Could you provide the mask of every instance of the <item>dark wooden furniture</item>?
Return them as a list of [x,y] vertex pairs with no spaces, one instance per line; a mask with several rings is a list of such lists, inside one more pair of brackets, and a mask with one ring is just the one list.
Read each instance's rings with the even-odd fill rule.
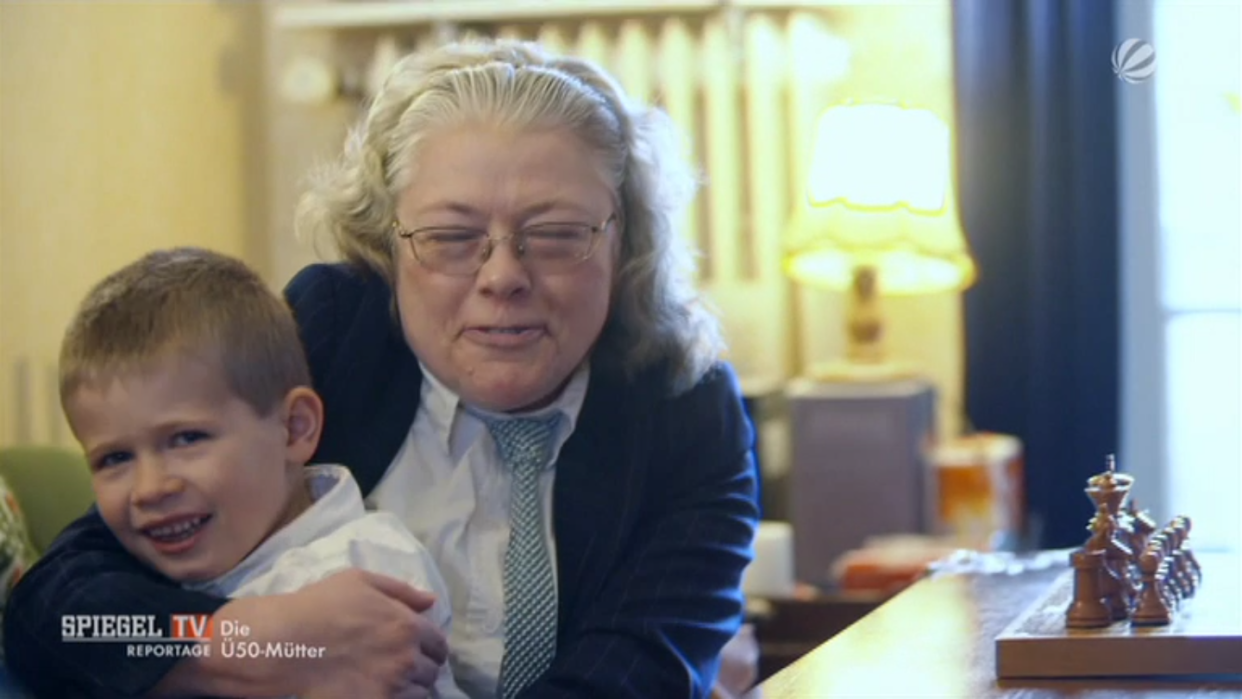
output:
[[797,599],[774,599],[752,600],[748,605],[750,621],[755,626],[755,635],[759,645],[759,659],[758,680],[762,681],[796,661],[878,608],[887,597],[880,594],[835,594],[807,594]]
[[995,638],[1066,569],[1061,563],[1046,567],[993,571],[982,565],[935,573],[914,584],[850,627],[762,683],[753,694],[763,699],[897,697],[933,697],[957,699],[1038,699],[1068,695],[1102,699],[1126,697],[1242,697],[1242,677],[1213,680],[1165,678],[1138,679],[996,680]]

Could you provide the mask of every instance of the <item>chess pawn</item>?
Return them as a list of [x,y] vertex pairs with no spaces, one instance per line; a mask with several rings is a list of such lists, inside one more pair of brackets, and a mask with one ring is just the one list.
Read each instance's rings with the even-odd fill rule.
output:
[[1176,606],[1180,606],[1181,602],[1186,596],[1182,581],[1176,570],[1176,563],[1174,556],[1176,549],[1172,528],[1166,526],[1162,533],[1161,543],[1163,556],[1161,562],[1163,567],[1161,576],[1166,590]]
[[1189,549],[1186,530],[1184,524],[1180,518],[1175,518],[1171,524],[1173,544],[1173,552],[1174,570],[1176,574],[1185,598],[1194,597],[1198,582],[1191,568],[1188,555]]
[[1147,512],[1139,509],[1136,500],[1131,497],[1127,506],[1133,533],[1132,550],[1137,553],[1145,550],[1150,536],[1158,529],[1158,525]]
[[1159,577],[1162,562],[1161,557],[1157,552],[1150,550],[1140,556],[1139,565],[1142,582],[1137,605],[1131,617],[1131,624],[1138,626],[1159,626],[1171,624],[1172,614],[1169,604],[1161,591],[1162,584]]
[[1112,621],[1112,611],[1105,601],[1100,582],[1106,573],[1103,551],[1095,550],[1079,550],[1070,554],[1070,561],[1074,571],[1072,600],[1066,611],[1066,628],[1086,629],[1107,627]]
[[1185,557],[1185,551],[1180,548],[1175,548],[1171,555],[1170,573],[1174,578],[1175,583],[1180,591],[1182,599],[1188,599],[1194,596],[1195,588],[1193,579],[1188,570],[1188,564]]
[[1152,538],[1160,554],[1160,566],[1158,578],[1165,593],[1170,609],[1178,609],[1184,597],[1184,591],[1176,575],[1172,573],[1173,543],[1171,530],[1167,525]]
[[1191,519],[1186,516],[1178,516],[1174,520],[1180,531],[1181,537],[1181,544],[1189,571],[1194,581],[1194,587],[1197,589],[1202,583],[1203,576],[1201,567],[1194,554],[1190,541],[1190,535],[1192,524]]
[[1149,551],[1156,556],[1158,569],[1157,581],[1159,585],[1159,589],[1165,600],[1166,604],[1170,609],[1174,609],[1180,604],[1179,591],[1177,587],[1172,584],[1167,575],[1168,559],[1171,554],[1171,548],[1168,541],[1168,533],[1162,529],[1149,540]]

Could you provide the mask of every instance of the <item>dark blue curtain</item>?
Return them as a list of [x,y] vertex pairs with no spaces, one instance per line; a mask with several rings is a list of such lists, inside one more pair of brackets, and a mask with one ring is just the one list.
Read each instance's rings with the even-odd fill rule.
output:
[[959,194],[962,220],[979,267],[978,283],[965,294],[966,362],[966,409],[976,428],[1018,435],[1026,448],[1026,497],[1033,544],[1049,548],[1083,543],[1092,506],[1083,491],[1087,477],[1104,470],[1106,455],[1118,449],[1119,394],[1118,195],[1114,93],[1116,82],[1109,59],[1116,43],[1113,0],[953,0],[953,16]]

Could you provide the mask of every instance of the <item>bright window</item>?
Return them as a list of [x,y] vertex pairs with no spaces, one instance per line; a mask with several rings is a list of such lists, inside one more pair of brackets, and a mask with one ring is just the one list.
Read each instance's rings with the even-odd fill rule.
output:
[[[1149,367],[1127,367],[1125,400],[1156,400],[1160,407],[1127,405],[1128,435],[1155,428],[1161,437],[1150,440],[1138,435],[1126,441],[1136,451],[1144,445],[1158,445],[1150,457],[1154,487],[1147,490],[1150,503],[1161,518],[1184,513],[1193,519],[1196,548],[1237,548],[1242,529],[1242,201],[1242,116],[1237,105],[1242,78],[1242,4],[1235,1],[1156,0],[1151,6],[1149,36],[1157,58],[1156,73],[1148,83],[1122,84],[1118,90],[1148,90],[1155,119],[1146,119],[1148,138],[1122,137],[1122,171],[1148,163],[1156,169],[1149,181],[1155,207],[1132,200],[1143,196],[1142,189],[1123,185],[1123,206],[1156,219],[1148,225],[1137,224],[1124,231],[1125,236],[1148,234],[1153,257],[1147,266],[1125,263],[1130,279],[1125,293],[1144,296],[1150,309],[1129,301],[1126,321],[1132,325],[1151,325],[1145,332],[1125,331],[1126,343],[1157,342],[1156,351],[1128,346],[1129,355],[1150,359]],[[1143,103],[1122,94],[1119,99],[1120,119],[1136,118],[1123,112]],[[1126,150],[1144,145],[1154,153],[1154,161],[1137,158]]]

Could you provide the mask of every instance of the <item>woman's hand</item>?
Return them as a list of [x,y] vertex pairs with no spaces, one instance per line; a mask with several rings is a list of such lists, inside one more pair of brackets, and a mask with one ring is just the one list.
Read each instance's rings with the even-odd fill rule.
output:
[[439,628],[420,614],[435,603],[435,597],[392,578],[357,570],[339,573],[295,593],[297,617],[303,626],[305,643],[325,648],[324,657],[307,663],[308,679],[296,694],[305,695],[313,691],[327,697],[355,696],[387,699],[395,695],[416,699],[427,697],[447,656],[447,642]]
[[[434,597],[392,578],[359,570],[347,570],[289,594],[235,599],[221,608],[214,618],[215,636],[210,657],[188,659],[178,664],[158,686],[157,696],[254,696],[357,697],[361,699],[426,698],[447,655],[447,642],[438,626],[420,615],[434,603]],[[311,649],[304,657],[275,657],[264,651],[257,657],[224,657],[224,646],[241,638],[220,639],[222,621],[249,629],[245,641],[255,648],[266,649],[269,643]]]

